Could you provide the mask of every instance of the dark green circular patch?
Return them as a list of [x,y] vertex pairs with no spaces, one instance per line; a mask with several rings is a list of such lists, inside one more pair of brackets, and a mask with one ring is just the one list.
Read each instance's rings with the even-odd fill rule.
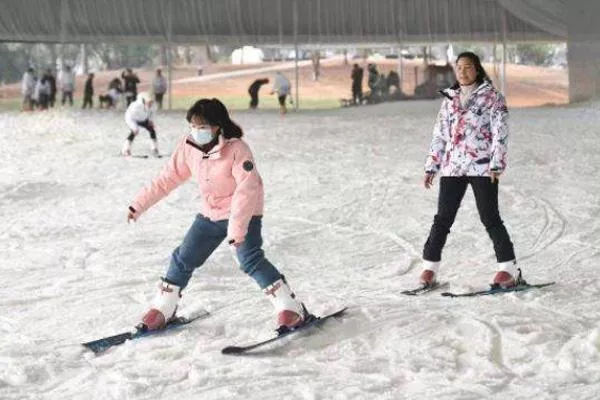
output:
[[253,162],[248,160],[243,163],[243,169],[248,172],[252,171],[254,167]]

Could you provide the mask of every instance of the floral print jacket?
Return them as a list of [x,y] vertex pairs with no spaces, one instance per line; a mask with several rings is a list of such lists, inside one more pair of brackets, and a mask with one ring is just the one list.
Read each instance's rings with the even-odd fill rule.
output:
[[504,96],[488,82],[484,82],[476,88],[467,100],[465,107],[461,106],[460,95],[460,89],[447,89],[441,92],[446,97],[443,101],[434,128],[433,135],[425,165],[425,172],[434,173],[440,172],[442,176],[490,176],[490,171],[497,172],[502,172],[506,167],[507,142],[508,138],[508,112]]

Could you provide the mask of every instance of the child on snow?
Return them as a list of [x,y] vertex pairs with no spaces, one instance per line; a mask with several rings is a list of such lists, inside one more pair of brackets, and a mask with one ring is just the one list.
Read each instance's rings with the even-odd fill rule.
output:
[[136,136],[142,132],[148,132],[151,139],[151,151],[154,156],[158,156],[157,138],[153,118],[154,113],[153,104],[153,100],[148,92],[141,92],[137,95],[137,99],[129,105],[125,113],[125,119],[126,123],[130,129],[130,133],[123,145],[121,152],[122,156],[130,156],[132,143]]
[[218,99],[200,99],[188,110],[186,118],[190,125],[189,134],[180,140],[170,160],[149,187],[143,189],[129,208],[128,221],[136,221],[140,215],[186,181],[193,176],[202,194],[201,213],[197,215],[182,242],[173,252],[169,266],[148,312],[142,317],[142,324],[150,330],[163,328],[175,314],[182,290],[186,287],[195,269],[201,266],[219,245],[225,240],[234,247],[242,270],[254,279],[273,304],[278,315],[278,322],[281,327],[292,328],[302,323],[307,315],[304,305],[298,301],[281,274],[264,256],[261,233],[264,196],[262,180],[256,168],[251,150],[242,138],[244,132],[230,117],[224,105]]

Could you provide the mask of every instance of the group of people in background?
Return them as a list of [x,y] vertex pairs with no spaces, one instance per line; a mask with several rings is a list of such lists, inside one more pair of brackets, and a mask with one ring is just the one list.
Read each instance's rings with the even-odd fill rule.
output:
[[352,86],[351,84],[352,97],[351,102],[356,105],[365,103],[372,104],[384,101],[393,93],[391,91],[394,87],[394,95],[402,95],[400,84],[400,75],[395,71],[391,70],[386,77],[385,74],[379,72],[376,64],[368,64],[367,69],[368,73],[367,84],[369,88],[369,92],[364,95],[362,89],[364,73],[364,69],[357,64],[354,64],[351,74]]
[[[73,106],[75,89],[75,74],[70,66],[66,66],[59,74],[57,79],[50,67],[38,78],[33,67],[28,68],[22,79],[22,94],[23,98],[22,109],[28,111],[37,109],[44,110],[54,107],[56,103],[57,91],[60,90],[62,94],[61,105]],[[99,108],[115,108],[123,96],[127,106],[136,100],[138,92],[139,77],[128,67],[120,76],[109,81],[108,90],[98,96]],[[167,90],[167,83],[162,73],[161,69],[157,69],[152,84],[154,100],[160,110],[163,105],[163,97]],[[93,108],[95,91],[94,86],[95,73],[89,73],[84,84],[82,109]]]
[[57,80],[51,69],[47,69],[38,79],[34,69],[30,67],[24,74],[22,80],[23,109],[28,110],[39,109],[43,110],[54,107],[56,101],[57,89],[61,89],[62,95],[61,104],[68,102],[72,107],[73,101],[73,96],[75,77],[68,66],[59,76],[57,86]]
[[[132,146],[136,137],[141,134],[150,138],[151,155],[155,157],[162,157],[158,149],[157,130],[153,119],[155,108],[162,108],[162,101],[167,85],[160,68],[153,83],[154,97],[147,92],[137,92],[137,84],[140,80],[127,69],[122,76],[125,82],[123,91],[126,93],[127,107],[125,114],[125,121],[129,129],[129,133],[122,146],[121,155],[127,157],[132,155]],[[291,85],[288,79],[280,72],[276,72],[271,94],[277,94],[281,114],[287,114],[286,101],[291,92]],[[250,109],[257,109],[259,102],[258,94],[261,87],[271,81],[267,78],[263,78],[253,81],[248,90],[251,98]],[[111,82],[109,92],[119,93],[120,80],[116,78]],[[109,106],[114,104],[112,97],[108,94],[100,96],[101,107],[104,102]]]
[[[70,66],[65,66],[64,70],[60,72],[57,86],[57,81],[51,69],[47,69],[42,76],[38,79],[33,68],[29,68],[24,74],[22,80],[23,110],[30,111],[36,109],[44,110],[54,107],[56,102],[57,88],[62,92],[61,105],[73,106],[75,87],[75,74]],[[130,67],[122,72],[120,77],[116,77],[109,82],[107,91],[98,95],[98,108],[115,108],[123,97],[127,107],[137,99],[138,93],[138,86],[141,82],[138,76]],[[281,115],[286,114],[288,110],[286,105],[288,101],[292,104],[290,80],[280,72],[276,72],[270,94],[276,94]],[[157,69],[152,84],[153,102],[160,111],[163,107],[163,101],[168,85],[161,69]],[[84,83],[82,109],[94,108],[94,83],[95,73],[89,73]],[[261,78],[254,81],[247,90],[250,96],[250,109],[258,109],[259,101],[259,91],[262,86],[270,83],[270,78]]]
[[[284,115],[287,113],[286,100],[289,98],[291,102],[291,84],[288,78],[280,72],[276,72],[273,85],[270,94],[277,94],[278,101],[280,108],[280,114]],[[259,98],[258,94],[261,87],[271,81],[267,78],[261,78],[254,81],[249,87],[248,92],[251,98],[250,103],[250,109],[257,109],[259,102]]]
[[[364,69],[355,63],[351,73],[351,85],[352,96],[351,103],[355,105],[378,103],[387,99],[393,94],[402,96],[399,74],[392,70],[386,75],[379,72],[375,64],[367,64],[367,84],[369,89],[368,93],[363,93]],[[24,73],[22,81],[23,109],[28,110],[39,109],[44,110],[55,105],[57,90],[57,81],[50,68],[38,79],[32,67]],[[137,74],[128,67],[120,76],[111,80],[108,86],[108,90],[98,96],[99,108],[115,108],[123,96],[126,107],[136,100],[138,93],[138,86],[141,82]],[[270,94],[276,94],[278,99],[280,114],[287,114],[287,100],[292,104],[290,80],[280,72],[276,72]],[[58,82],[58,88],[62,93],[61,104],[73,106],[73,96],[75,89],[75,75],[70,67],[66,66],[59,75]],[[163,99],[167,89],[167,82],[161,69],[157,69],[152,84],[153,101],[159,110],[163,108]],[[259,92],[262,86],[271,83],[270,78],[259,78],[252,82],[248,89],[250,100],[249,109],[258,109],[259,101]],[[82,108],[94,108],[94,73],[90,73],[85,81]]]

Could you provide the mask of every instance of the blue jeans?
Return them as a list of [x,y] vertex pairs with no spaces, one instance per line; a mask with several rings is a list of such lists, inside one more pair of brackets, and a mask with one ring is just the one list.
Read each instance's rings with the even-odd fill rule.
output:
[[[199,213],[180,245],[173,251],[169,267],[165,278],[183,289],[187,286],[194,270],[202,265],[227,236],[228,220],[212,221]],[[261,289],[263,289],[282,277],[278,270],[265,258],[262,248],[263,241],[261,236],[262,216],[252,216],[245,239],[241,246],[236,249],[237,257],[240,263],[240,268],[257,282]]]

